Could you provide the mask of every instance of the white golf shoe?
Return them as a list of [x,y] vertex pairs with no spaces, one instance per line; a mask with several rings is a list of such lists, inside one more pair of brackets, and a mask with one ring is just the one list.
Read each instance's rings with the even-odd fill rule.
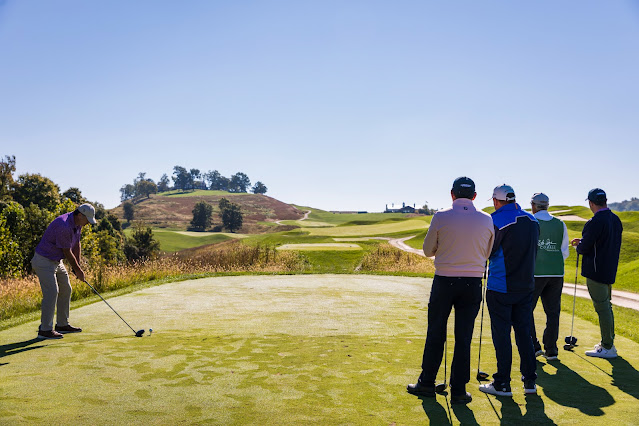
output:
[[594,346],[593,350],[586,351],[585,353],[587,356],[603,358],[610,359],[618,357],[617,351],[614,345],[609,349],[604,348],[600,342]]

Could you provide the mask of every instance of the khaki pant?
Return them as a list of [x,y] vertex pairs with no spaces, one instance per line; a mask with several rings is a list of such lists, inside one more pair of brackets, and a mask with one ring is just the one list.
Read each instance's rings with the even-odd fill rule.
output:
[[72,290],[69,279],[68,273],[62,261],[52,261],[36,253],[31,261],[32,266],[39,280],[43,295],[41,310],[41,321],[40,330],[45,331],[49,331],[53,329],[53,323],[54,315],[57,305],[57,320],[56,325],[60,326],[64,326],[68,325],[71,295]]

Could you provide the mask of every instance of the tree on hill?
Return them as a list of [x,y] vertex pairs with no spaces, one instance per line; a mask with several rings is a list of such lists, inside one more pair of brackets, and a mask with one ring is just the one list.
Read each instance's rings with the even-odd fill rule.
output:
[[621,202],[615,203],[611,203],[608,205],[610,209],[622,212],[623,211],[639,211],[639,199],[634,197],[629,200],[625,200]]
[[213,211],[213,207],[209,204],[203,201],[199,201],[201,202],[196,203],[192,211],[193,217],[190,223],[191,225],[191,229],[199,231],[204,231],[211,226],[211,220]]
[[[231,232],[234,232],[242,227],[243,223],[243,214],[241,208],[238,204],[232,203],[224,198],[219,202],[220,210],[220,216],[223,223],[223,227],[227,229]],[[225,203],[222,202],[224,199]]]
[[20,204],[25,207],[30,204],[34,204],[43,209],[48,210],[54,210],[61,200],[59,186],[49,179],[39,174],[31,174],[27,173],[19,176],[17,181],[14,184],[13,199]]
[[125,184],[127,185],[123,185],[120,189],[121,195],[121,201],[123,201],[131,199],[135,197],[135,186],[131,184]]
[[160,179],[157,185],[158,189],[158,192],[165,192],[170,190],[170,182],[168,177],[167,174],[163,174]]
[[250,185],[250,180],[247,175],[241,172],[239,172],[232,176],[229,185],[229,192],[238,193],[243,193],[247,192]]
[[216,170],[215,170],[204,173],[203,178],[207,185],[207,188],[211,190],[220,190],[219,183],[219,179],[221,178],[221,174]]
[[129,223],[134,219],[135,209],[134,205],[131,201],[127,201],[123,203],[124,218],[127,220],[128,224]]
[[256,182],[252,189],[252,192],[255,194],[264,194],[267,192],[267,188],[261,181],[257,181],[259,182]]
[[227,198],[221,198],[218,203],[218,207],[220,211],[220,212],[227,208],[231,203],[230,202]]
[[174,170],[172,178],[174,182],[174,187],[183,191],[189,190],[192,186],[192,176],[190,172],[185,168],[181,166],[174,166]]
[[10,156],[6,155],[4,159],[0,161],[0,201],[8,201],[12,199],[11,195],[14,182],[13,175],[16,169],[16,163],[15,156]]
[[136,195],[141,197],[145,196],[150,199],[150,194],[156,194],[158,191],[158,187],[153,181],[149,180],[142,180],[137,182],[135,187],[135,191]]

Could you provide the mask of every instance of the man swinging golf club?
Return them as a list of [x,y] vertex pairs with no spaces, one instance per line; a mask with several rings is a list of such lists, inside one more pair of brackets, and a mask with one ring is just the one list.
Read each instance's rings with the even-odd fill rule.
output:
[[545,349],[543,351],[536,334],[534,316],[531,315],[531,335],[535,349],[535,356],[543,355],[549,361],[557,360],[558,355],[558,348],[557,343],[559,331],[559,322],[561,307],[561,297],[564,278],[564,261],[569,257],[569,243],[567,227],[561,220],[553,216],[548,212],[549,202],[548,196],[542,193],[535,193],[531,199],[532,213],[538,221],[540,230],[535,268],[535,290],[533,295],[532,310],[533,312],[540,297],[547,319],[542,341]]
[[607,206],[607,195],[602,189],[596,188],[590,191],[588,195],[589,206],[594,215],[584,226],[581,239],[577,238],[572,240],[571,244],[576,247],[576,251],[583,256],[581,273],[586,279],[588,290],[599,319],[601,335],[601,342],[595,345],[594,349],[586,352],[588,356],[604,358],[617,358],[617,351],[614,345],[614,319],[611,301],[611,288],[616,278],[619,259],[623,228],[620,219]]
[[487,259],[493,244],[494,232],[491,216],[483,212],[476,210],[473,204],[476,195],[474,182],[469,177],[460,177],[454,181],[451,193],[453,203],[452,208],[437,212],[433,218],[423,245],[423,250],[426,256],[435,256],[435,272],[428,307],[428,328],[422,363],[422,371],[416,384],[407,385],[407,392],[421,396],[436,396],[435,379],[441,363],[444,347],[447,340],[447,322],[452,308],[455,307],[455,346],[450,378],[452,403],[468,403],[473,399],[465,388],[470,379],[470,346],[475,321],[482,298],[482,277]]
[[[64,333],[82,332],[82,329],[69,325],[69,314],[72,289],[70,283],[68,273],[62,261],[63,259],[67,259],[74,273],[80,280],[85,281],[85,276],[80,264],[80,255],[81,251],[80,242],[82,227],[88,224],[95,224],[95,208],[90,204],[86,203],[79,206],[75,211],[60,215],[49,224],[36,248],[31,263],[35,272],[38,277],[43,295],[41,310],[41,322],[38,333],[37,339],[61,339]],[[54,331],[53,327],[53,320],[57,306],[57,319]]]
[[491,320],[491,331],[497,359],[497,373],[493,374],[493,382],[479,387],[481,392],[501,396],[512,396],[510,381],[512,359],[511,328],[513,329],[520,357],[520,369],[526,395],[536,393],[536,361],[530,331],[531,308],[533,292],[535,288],[534,272],[539,232],[539,225],[534,216],[522,210],[515,200],[515,192],[511,186],[504,184],[495,188],[493,192],[493,203],[496,210],[492,214],[495,231],[495,240],[490,258],[486,297],[486,301]]

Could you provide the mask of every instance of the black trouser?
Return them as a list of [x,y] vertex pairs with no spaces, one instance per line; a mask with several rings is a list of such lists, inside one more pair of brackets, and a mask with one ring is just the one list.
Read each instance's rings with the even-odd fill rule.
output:
[[[561,297],[563,286],[563,277],[535,277],[535,289],[533,294],[532,307],[533,312],[540,297],[541,297],[543,308],[546,315],[546,327],[543,334],[543,340],[544,349],[548,355],[558,355],[558,348],[557,343],[559,331],[559,322],[561,306]],[[534,345],[535,351],[541,350],[541,345],[537,338],[534,320],[534,316],[531,316],[531,335]]]
[[455,345],[450,377],[451,393],[456,395],[465,394],[465,385],[470,381],[470,348],[475,320],[480,306],[482,294],[481,277],[447,277],[435,275],[432,286],[428,307],[428,326],[422,364],[422,371],[419,381],[428,386],[433,386],[442,360],[444,345],[447,335],[447,323],[452,307],[455,307]]
[[530,336],[530,322],[533,290],[527,293],[503,293],[487,290],[486,295],[486,302],[491,318],[491,331],[497,359],[497,372],[493,376],[495,383],[509,385],[511,378],[510,376],[512,361],[511,326],[515,334],[515,340],[520,354],[520,371],[525,380],[536,380],[536,362],[532,340]]

